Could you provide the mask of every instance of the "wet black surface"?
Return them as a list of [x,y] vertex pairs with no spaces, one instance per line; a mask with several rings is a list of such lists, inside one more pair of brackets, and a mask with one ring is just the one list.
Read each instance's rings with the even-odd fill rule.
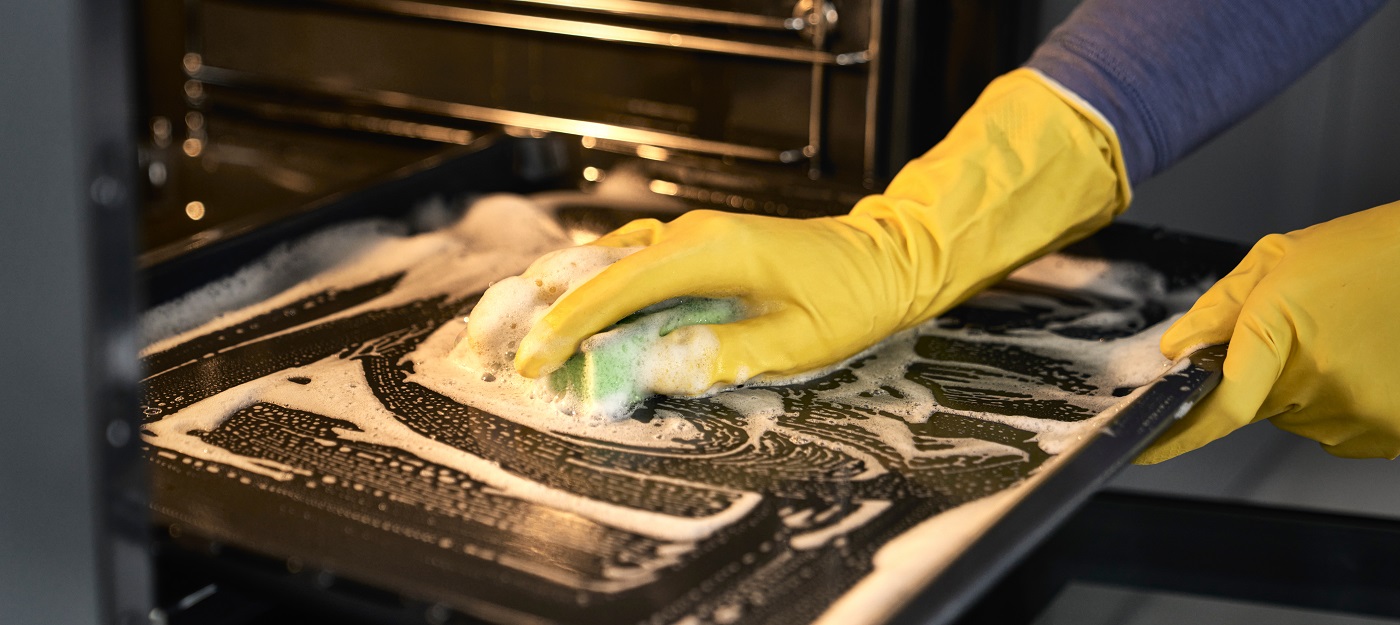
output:
[[[941,511],[1000,491],[1023,481],[1049,458],[1031,431],[941,410],[913,423],[828,392],[856,382],[851,369],[777,390],[785,411],[754,441],[743,416],[711,399],[661,399],[651,401],[633,417],[646,422],[661,411],[686,416],[699,435],[675,439],[663,450],[544,431],[462,404],[409,379],[413,362],[404,358],[434,330],[470,311],[475,299],[430,298],[323,320],[388,293],[399,281],[395,276],[315,296],[147,357],[146,423],[154,423],[197,402],[258,378],[277,377],[315,392],[313,378],[284,372],[329,358],[355,363],[379,407],[418,435],[456,448],[531,483],[618,507],[685,520],[738,511],[723,527],[692,542],[639,534],[502,492],[465,473],[403,449],[355,440],[360,427],[336,414],[316,414],[256,399],[208,431],[189,432],[211,447],[291,467],[292,479],[279,479],[171,451],[147,429],[154,509],[161,524],[274,558],[287,559],[495,622],[674,622],[690,615],[702,623],[806,623],[871,571],[873,554],[893,537]],[[1095,388],[1081,363],[1044,357],[1016,347],[959,339],[956,334],[993,334],[1038,327],[1079,314],[1135,306],[1124,324],[1075,341],[1124,336],[1165,315],[1162,301],[1120,302],[1071,293],[1032,293],[1013,285],[999,295],[1034,297],[1017,310],[968,303],[941,324],[957,331],[919,338],[904,378],[929,390],[944,407],[1071,423],[1096,415],[1092,399],[1123,395],[1124,389]],[[954,450],[935,456],[901,453],[861,424],[874,418],[901,422],[917,451]],[[988,390],[1009,377],[1065,391],[1070,399],[1043,399],[1027,393]],[[992,452],[956,452],[969,440],[996,443]],[[824,542],[810,537],[840,523],[842,530]],[[878,391],[899,398],[895,386]]]

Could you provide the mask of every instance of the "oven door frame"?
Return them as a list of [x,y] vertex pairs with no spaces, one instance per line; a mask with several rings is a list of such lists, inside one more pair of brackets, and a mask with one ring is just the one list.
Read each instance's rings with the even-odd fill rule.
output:
[[8,153],[0,177],[8,199],[0,241],[8,262],[0,263],[0,283],[6,302],[0,340],[9,355],[0,380],[8,428],[1,451],[5,468],[0,530],[6,537],[0,569],[0,600],[7,622],[146,623],[153,602],[145,466],[140,453],[137,414],[140,373],[136,342],[138,279],[135,269],[137,208],[140,201],[136,141],[135,2],[58,0],[44,3],[11,3],[0,10],[0,22],[9,36],[0,37],[0,75],[6,76],[6,95],[0,97],[7,118],[1,143]]

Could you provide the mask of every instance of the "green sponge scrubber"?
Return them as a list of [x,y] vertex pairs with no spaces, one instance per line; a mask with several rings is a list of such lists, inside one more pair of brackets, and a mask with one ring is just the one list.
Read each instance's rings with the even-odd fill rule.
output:
[[738,301],[728,299],[676,298],[640,311],[622,320],[607,330],[585,340],[579,351],[548,377],[550,391],[560,395],[564,405],[587,414],[621,418],[656,391],[648,387],[646,372],[661,359],[655,348],[662,338],[677,328],[694,325],[728,323],[744,318]]

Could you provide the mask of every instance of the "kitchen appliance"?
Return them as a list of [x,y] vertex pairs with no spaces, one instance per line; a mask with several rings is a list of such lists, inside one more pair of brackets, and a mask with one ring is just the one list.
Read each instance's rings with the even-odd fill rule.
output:
[[[1029,53],[1034,10],[1024,2],[687,2],[506,0],[449,2],[350,0],[294,2],[150,0],[142,8],[144,86],[142,166],[146,187],[140,259],[152,305],[169,301],[303,235],[367,216],[418,222],[425,201],[499,191],[569,193],[558,204],[560,218],[597,229],[635,216],[707,208],[796,217],[843,213],[862,195],[879,190],[900,164],[931,146],[990,79]],[[665,620],[669,609],[695,609],[715,623],[730,620],[727,604],[680,599],[719,579],[706,572],[689,589],[670,579],[620,603],[580,591],[573,608],[551,592],[459,591],[482,579],[431,576],[440,556],[382,534],[361,561],[321,547],[323,533],[356,531],[290,499],[266,500],[236,485],[247,475],[190,469],[148,446],[157,515],[157,619],[198,623],[218,614],[235,622],[326,613],[373,622],[595,619],[609,613]],[[1126,431],[1096,440],[1025,498],[1021,508],[968,550],[918,604],[923,614],[950,619],[1178,409],[1206,390],[1216,374],[1208,357],[1123,415]],[[1081,255],[1149,263],[1183,284],[1226,266],[1235,249],[1120,226],[1083,245]],[[748,604],[732,618],[810,619],[859,576],[834,574],[836,561],[857,572],[869,562],[835,549],[793,572],[828,570],[834,589],[776,596],[803,607],[773,613]],[[940,508],[918,499],[901,503],[922,510],[878,529],[888,535]],[[257,525],[282,513],[311,522],[281,530]],[[147,401],[163,368],[148,358]],[[234,445],[237,434],[210,432],[209,445]],[[1196,248],[1195,260],[1180,263],[1172,251],[1182,245]],[[250,351],[252,360],[274,360],[286,351]],[[687,574],[712,570],[690,562]],[[375,573],[403,565],[399,575]],[[447,522],[429,514],[421,523]]]

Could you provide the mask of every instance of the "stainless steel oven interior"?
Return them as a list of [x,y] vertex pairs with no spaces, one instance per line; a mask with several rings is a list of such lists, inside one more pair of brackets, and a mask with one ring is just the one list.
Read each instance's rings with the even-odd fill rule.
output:
[[142,263],[146,268],[301,216],[333,195],[359,190],[496,141],[543,140],[536,158],[519,157],[513,191],[566,188],[590,191],[620,174],[640,184],[639,195],[678,200],[686,206],[794,216],[842,212],[863,194],[880,189],[900,164],[931,146],[991,77],[1012,67],[1029,52],[1034,3],[894,0],[760,0],[756,1],[508,0],[449,2],[410,0],[333,0],[278,2],[250,0],[145,0],[142,9],[142,166],[146,181]]

